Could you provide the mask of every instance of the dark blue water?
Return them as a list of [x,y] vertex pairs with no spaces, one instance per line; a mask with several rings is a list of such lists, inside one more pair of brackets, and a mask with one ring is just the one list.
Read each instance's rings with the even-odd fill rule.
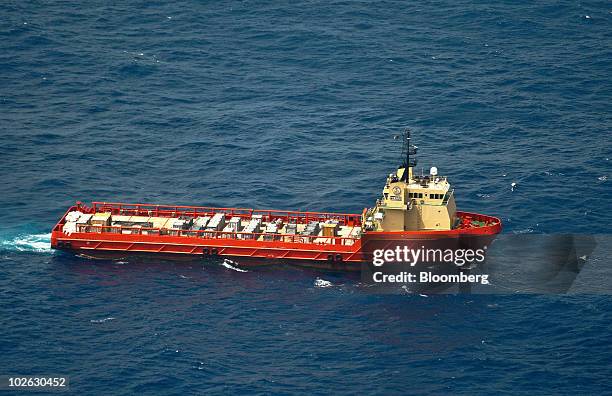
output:
[[[608,2],[516,2],[506,6],[463,1],[409,2],[242,2],[117,3],[3,2],[0,7],[0,374],[69,374],[74,394],[296,393],[551,394],[611,394],[612,309],[610,295],[576,294],[561,296],[461,296],[377,295],[347,276],[286,267],[236,271],[215,261],[188,263],[89,260],[49,251],[47,234],[56,220],[75,199],[359,212],[377,198],[385,176],[398,164],[397,146],[390,137],[408,125],[413,128],[425,170],[434,165],[452,180],[460,209],[501,216],[507,233],[608,233],[612,221],[611,198],[612,9]],[[603,257],[587,266],[610,266],[609,258]]]

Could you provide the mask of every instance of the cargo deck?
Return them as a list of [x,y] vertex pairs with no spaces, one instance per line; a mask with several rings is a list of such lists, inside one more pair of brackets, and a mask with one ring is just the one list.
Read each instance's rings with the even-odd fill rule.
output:
[[57,248],[90,252],[93,256],[95,252],[172,253],[199,255],[221,255],[246,257],[349,261],[360,261],[361,214],[349,214],[207,207],[157,205],[93,202],[90,207],[78,202],[70,208],[52,230],[52,245]]

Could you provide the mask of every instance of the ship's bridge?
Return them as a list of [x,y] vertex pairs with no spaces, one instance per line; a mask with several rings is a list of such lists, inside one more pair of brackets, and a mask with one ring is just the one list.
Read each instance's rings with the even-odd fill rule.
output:
[[449,230],[455,228],[457,220],[455,203],[452,188],[446,176],[438,176],[438,171],[436,167],[431,167],[429,174],[419,176],[413,175],[413,168],[416,164],[416,159],[410,157],[416,154],[417,148],[410,144],[410,134],[408,130],[404,135],[405,142],[403,152],[405,158],[402,165],[393,173],[388,176],[381,197],[374,208],[367,209],[362,220],[366,230],[375,231],[407,231],[430,230]]

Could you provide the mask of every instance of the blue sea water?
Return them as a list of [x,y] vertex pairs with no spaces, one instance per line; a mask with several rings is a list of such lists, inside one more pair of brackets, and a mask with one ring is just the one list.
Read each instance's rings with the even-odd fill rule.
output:
[[[55,221],[76,200],[90,200],[357,212],[377,199],[384,177],[398,164],[398,148],[391,135],[412,127],[424,169],[434,165],[453,182],[459,209],[501,216],[505,233],[609,233],[611,223],[612,93],[612,8],[608,2],[516,2],[505,4],[444,0],[429,2],[128,2],[1,2],[0,13],[0,374],[68,374],[74,394],[296,393],[341,394],[612,394],[612,314],[610,294],[467,296],[378,295],[346,275],[287,267],[238,270],[222,262],[96,261],[50,251],[48,234]],[[605,256],[585,268],[611,265]]]

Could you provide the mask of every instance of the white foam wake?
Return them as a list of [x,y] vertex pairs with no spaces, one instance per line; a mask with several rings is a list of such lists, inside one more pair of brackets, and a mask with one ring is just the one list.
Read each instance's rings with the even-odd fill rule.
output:
[[224,259],[224,260],[222,264],[224,267],[238,272],[248,272],[248,271],[234,266],[238,264],[228,259]]
[[105,317],[107,318],[99,319],[94,319],[90,320],[90,323],[102,323],[116,319],[113,317]]
[[51,241],[51,234],[30,234],[28,235],[18,235],[11,239],[0,241],[0,248],[16,251],[29,252],[53,252],[50,245]]
[[314,282],[314,286],[317,287],[321,288],[332,287],[333,285],[333,283],[329,281],[319,278],[317,278]]

